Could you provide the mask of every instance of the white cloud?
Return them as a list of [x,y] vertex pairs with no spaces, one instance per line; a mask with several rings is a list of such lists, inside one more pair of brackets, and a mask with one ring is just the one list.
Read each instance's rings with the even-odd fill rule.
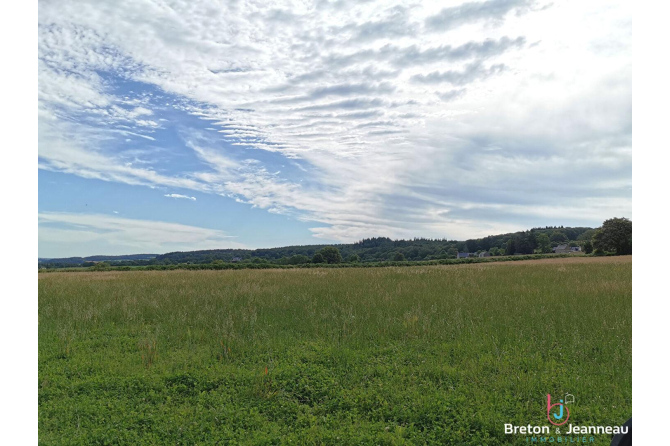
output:
[[[118,255],[132,253],[162,253],[183,250],[227,248],[243,248],[243,245],[234,241],[234,237],[220,230],[158,221],[131,219],[108,215],[49,212],[40,212],[38,216],[39,220],[39,235],[40,257],[53,257],[82,256],[99,254]],[[101,249],[105,252],[92,252],[92,249]]]
[[[74,3],[40,3],[40,167],[82,176],[139,185],[163,186],[224,195],[261,208],[318,223],[315,236],[348,240],[371,235],[461,237],[525,228],[531,224],[594,224],[614,215],[631,215],[631,16],[627,4],[608,0],[440,2],[281,2],[273,9],[250,2],[213,3],[176,0],[170,6],[142,1],[103,2],[90,0]],[[309,181],[285,176],[266,166],[241,163],[217,146],[216,140],[183,130],[184,147],[203,163],[202,170],[167,173],[148,163],[124,158],[114,146],[115,138],[138,135],[158,146],[153,131],[172,124],[161,119],[148,95],[113,93],[101,72],[152,85],[180,99],[161,102],[161,107],[174,108],[212,121],[207,125],[233,144],[278,154],[298,164]]]
[[181,199],[186,199],[194,201],[196,201],[196,197],[189,196],[180,194],[176,194],[172,193],[173,194],[166,194],[164,195],[165,197]]

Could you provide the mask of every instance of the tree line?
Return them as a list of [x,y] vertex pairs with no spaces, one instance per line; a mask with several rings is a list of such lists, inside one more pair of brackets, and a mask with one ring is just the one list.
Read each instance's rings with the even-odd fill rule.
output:
[[53,259],[39,262],[41,268],[53,268],[78,266],[103,268],[107,265],[118,266],[135,266],[197,264],[224,264],[287,265],[392,262],[423,261],[457,259],[459,253],[470,253],[474,256],[484,252],[493,257],[500,256],[542,254],[551,253],[553,248],[560,245],[579,246],[584,253],[600,255],[611,254],[620,255],[632,253],[632,221],[625,218],[614,218],[605,221],[600,228],[576,227],[546,227],[461,241],[442,239],[417,238],[410,240],[393,240],[387,237],[367,238],[351,244],[290,246],[286,247],[250,250],[240,249],[226,249],[168,253],[149,258],[128,258],[121,260],[107,258],[101,266],[99,260],[105,256],[96,256],[96,262],[90,258]]

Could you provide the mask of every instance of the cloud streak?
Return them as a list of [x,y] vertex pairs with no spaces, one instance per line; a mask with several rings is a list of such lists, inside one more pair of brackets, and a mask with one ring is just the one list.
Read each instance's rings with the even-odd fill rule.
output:
[[197,200],[196,197],[194,197],[186,195],[171,193],[173,194],[165,194],[164,196],[166,197],[178,199],[183,199],[195,201]]
[[503,72],[506,67],[502,64],[496,64],[486,68],[479,63],[473,63],[465,66],[462,71],[452,70],[444,72],[432,72],[426,75],[421,74],[412,76],[411,80],[418,83],[430,84],[447,83],[458,86],[462,86],[473,82],[477,80],[481,80]]
[[467,2],[455,7],[444,8],[438,13],[429,17],[425,20],[426,28],[434,30],[450,30],[463,25],[486,21],[501,22],[508,13],[515,11],[518,15],[529,11],[535,2],[531,0],[489,0],[481,2]]

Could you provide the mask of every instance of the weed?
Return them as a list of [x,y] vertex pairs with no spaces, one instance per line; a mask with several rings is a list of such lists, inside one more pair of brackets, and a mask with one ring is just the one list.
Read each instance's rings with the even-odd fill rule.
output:
[[156,339],[145,339],[140,342],[139,347],[141,354],[142,362],[146,368],[150,368],[154,363],[156,359],[157,355],[157,343]]

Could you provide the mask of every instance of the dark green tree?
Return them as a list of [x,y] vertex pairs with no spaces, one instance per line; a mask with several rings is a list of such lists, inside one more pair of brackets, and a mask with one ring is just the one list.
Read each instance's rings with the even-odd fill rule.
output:
[[539,249],[541,253],[550,253],[551,251],[551,242],[548,235],[546,233],[542,233],[537,236],[537,240],[538,248]]
[[318,252],[313,256],[312,261],[312,263],[317,264],[327,263],[326,262],[326,260],[323,255],[319,252]]
[[625,255],[632,254],[632,221],[626,218],[613,218],[607,220],[603,223],[602,227],[597,230],[593,237],[593,246],[596,251],[612,252],[618,255]]
[[406,260],[404,254],[400,252],[395,252],[394,257],[393,255],[393,260],[396,261],[404,261]]
[[524,233],[527,243],[530,248],[530,252],[528,253],[532,254],[537,247],[538,249],[537,237],[538,233],[532,230],[531,231],[527,231]]
[[532,254],[535,248],[534,243],[534,238],[531,238],[529,233],[520,233],[513,238],[515,251],[512,253],[528,254]]
[[356,263],[360,262],[360,256],[357,254],[350,254],[347,260],[350,263]]
[[505,254],[508,255],[512,255],[516,253],[516,241],[514,236],[507,241],[506,245]]
[[576,240],[581,241],[591,241],[595,233],[595,229],[588,229],[579,235],[576,239]]
[[593,245],[591,241],[589,240],[587,240],[583,245],[583,249],[586,254],[589,254],[593,252]]
[[322,249],[319,251],[327,263],[331,264],[342,263],[342,257],[339,250],[334,247],[330,246]]
[[568,238],[565,233],[558,231],[554,231],[550,237],[551,242],[559,244],[564,243],[568,241]]
[[297,265],[300,264],[305,264],[310,262],[310,258],[305,255],[298,254],[291,256],[288,261],[289,264]]

